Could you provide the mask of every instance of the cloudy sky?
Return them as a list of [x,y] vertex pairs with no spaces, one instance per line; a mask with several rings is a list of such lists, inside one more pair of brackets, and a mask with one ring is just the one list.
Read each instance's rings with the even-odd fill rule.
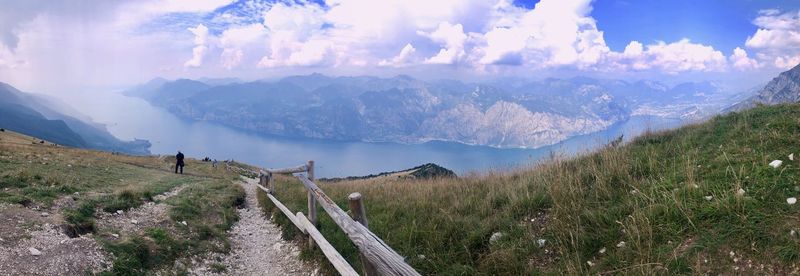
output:
[[744,0],[540,0],[326,0],[308,1],[190,0],[96,1],[0,0],[0,80],[27,90],[49,92],[118,87],[139,83],[158,76],[169,78],[236,77],[248,80],[318,72],[333,75],[382,75],[407,74],[423,78],[484,79],[509,76],[533,78],[583,76],[624,79],[689,80],[744,80],[748,83],[764,82],[777,73],[800,63],[800,1]]

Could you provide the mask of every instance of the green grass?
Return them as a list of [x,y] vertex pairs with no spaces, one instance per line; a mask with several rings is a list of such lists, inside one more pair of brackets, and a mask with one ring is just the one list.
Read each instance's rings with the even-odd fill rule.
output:
[[[648,134],[622,147],[605,149],[575,158],[553,160],[537,166],[507,173],[490,173],[456,179],[390,181],[386,180],[346,182],[320,185],[339,206],[346,208],[346,196],[353,191],[363,193],[371,228],[422,274],[457,275],[600,274],[722,274],[745,273],[775,274],[788,273],[800,268],[800,237],[788,235],[792,229],[800,233],[800,205],[787,205],[786,198],[800,195],[800,105],[768,106],[718,117],[704,123],[666,132]],[[359,268],[356,248],[320,208],[320,230],[355,268]],[[293,211],[307,213],[305,191],[296,180],[281,178],[275,195]],[[299,236],[293,225],[278,212],[276,216],[288,239]],[[784,160],[784,165],[775,170],[766,164],[775,159]],[[505,235],[495,243],[489,243],[489,237],[498,231]],[[320,252],[304,252],[323,260]],[[544,246],[538,247],[537,239],[547,240]],[[788,161],[789,153],[795,153],[795,161]],[[266,201],[267,212],[275,212]],[[741,188],[746,194],[736,195]]]
[[[181,267],[172,265],[183,258],[212,251],[225,252],[230,249],[225,233],[237,219],[236,208],[244,202],[244,191],[237,183],[240,175],[191,159],[187,160],[186,175],[172,174],[172,160],[153,157],[137,157],[93,151],[50,146],[29,143],[30,138],[6,132],[0,134],[0,203],[20,204],[30,208],[49,208],[57,200],[69,197],[75,201],[74,207],[62,209],[63,227],[68,235],[75,236],[93,232],[97,238],[113,256],[113,269],[101,274],[110,275],[148,275],[166,269],[166,273],[182,274]],[[184,187],[178,194],[164,201],[169,206],[168,212],[172,225],[161,224],[156,227],[110,239],[111,234],[120,234],[116,229],[99,230],[95,227],[97,212],[114,212],[136,208],[147,202],[154,201],[158,195],[179,187]]]
[[223,180],[207,180],[207,181],[191,184],[174,197],[167,200],[170,206],[170,217],[177,224],[183,221],[188,222],[186,226],[179,227],[177,233],[172,233],[160,228],[148,229],[144,235],[135,235],[120,241],[105,241],[106,248],[116,256],[110,275],[140,275],[173,263],[180,257],[192,256],[205,252],[228,252],[230,248],[225,231],[231,228],[238,218],[236,208],[244,202],[244,190],[239,186]]

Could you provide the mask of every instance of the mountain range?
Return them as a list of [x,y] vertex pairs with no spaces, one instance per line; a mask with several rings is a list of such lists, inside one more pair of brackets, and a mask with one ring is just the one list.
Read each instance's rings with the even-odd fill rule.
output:
[[145,140],[121,141],[108,132],[104,125],[95,123],[89,118],[81,114],[59,100],[41,95],[26,93],[19,90],[8,84],[0,82],[0,127],[39,138],[62,145],[83,148],[88,148],[134,154],[149,154],[150,143]]
[[319,74],[287,77],[276,81],[243,82],[231,79],[209,81],[182,79],[171,81],[159,78],[126,91],[125,95],[140,97],[181,117],[190,119],[217,122],[230,126],[269,135],[351,141],[417,143],[439,140],[504,148],[535,148],[556,143],[571,137],[603,130],[632,116],[655,116],[693,120],[705,118],[732,104],[733,94],[710,82],[683,83],[671,87],[658,82],[646,81],[632,82],[583,78],[539,80],[503,79],[481,83],[468,83],[450,80],[425,81],[402,75],[390,78],[360,76],[352,77],[331,77]]

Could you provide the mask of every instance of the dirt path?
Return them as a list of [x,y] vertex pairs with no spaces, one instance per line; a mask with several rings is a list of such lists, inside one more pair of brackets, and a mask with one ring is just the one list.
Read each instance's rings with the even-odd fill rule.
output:
[[205,258],[191,269],[190,274],[195,275],[214,275],[218,273],[226,275],[316,275],[319,270],[299,260],[300,249],[294,244],[282,240],[280,229],[266,219],[258,206],[255,184],[258,180],[248,179],[246,183],[241,183],[247,194],[246,201],[246,207],[238,210],[240,218],[234,227],[229,232],[232,248],[230,253],[226,255],[217,255]]

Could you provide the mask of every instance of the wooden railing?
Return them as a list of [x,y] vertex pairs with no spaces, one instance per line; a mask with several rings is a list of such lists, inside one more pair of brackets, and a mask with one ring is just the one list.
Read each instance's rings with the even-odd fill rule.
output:
[[[280,211],[300,230],[309,237],[309,247],[318,247],[338,272],[342,275],[358,275],[336,249],[332,247],[318,230],[317,209],[318,203],[324,210],[358,248],[364,275],[421,275],[405,262],[403,257],[396,252],[381,239],[368,229],[368,224],[362,196],[358,193],[351,193],[348,198],[351,217],[334,203],[314,182],[314,161],[309,161],[307,164],[291,168],[275,169],[264,169],[259,172],[260,180],[257,186],[266,192],[267,196]],[[273,174],[292,174],[297,177],[307,190],[308,214],[304,216],[302,212],[293,213],[272,194],[276,187]]]

